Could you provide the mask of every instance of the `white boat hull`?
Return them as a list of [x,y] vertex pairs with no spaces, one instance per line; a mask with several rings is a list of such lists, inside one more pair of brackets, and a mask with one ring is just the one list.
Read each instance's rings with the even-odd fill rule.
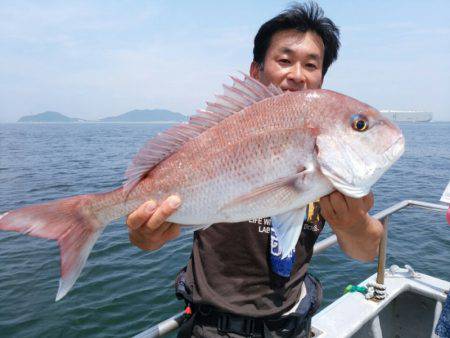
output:
[[[404,269],[400,269],[397,275],[387,273],[385,277],[385,283],[387,295],[384,300],[377,302],[365,299],[364,295],[360,293],[347,293],[315,315],[312,320],[312,331],[315,338],[337,338],[344,337],[363,338],[372,337],[376,338],[387,337],[436,337],[434,330],[438,320],[450,286],[450,282],[420,273],[413,276]],[[376,273],[359,285],[364,286],[369,282],[375,282]]]

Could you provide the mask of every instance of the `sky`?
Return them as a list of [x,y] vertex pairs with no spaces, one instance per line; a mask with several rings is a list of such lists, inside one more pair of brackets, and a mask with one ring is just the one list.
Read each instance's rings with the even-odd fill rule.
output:
[[[292,2],[284,1],[70,1],[13,1],[1,0],[0,5],[0,122],[14,122],[22,116],[50,110],[59,112],[71,117],[94,119],[120,114],[135,109],[149,109],[162,108],[190,115],[222,91],[222,83],[232,84],[229,75],[239,75],[238,71],[248,72],[252,57],[253,39],[260,25],[286,8]],[[341,48],[337,62],[328,70],[323,87],[352,96],[379,109],[412,110],[432,111],[436,120],[450,120],[450,1],[358,1],[319,1],[319,5],[341,30]]]

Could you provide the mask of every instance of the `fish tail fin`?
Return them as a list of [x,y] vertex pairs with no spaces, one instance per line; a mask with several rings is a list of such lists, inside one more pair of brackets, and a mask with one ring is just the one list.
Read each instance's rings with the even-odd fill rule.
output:
[[60,281],[56,301],[64,297],[72,287],[79,276],[94,245],[104,229],[111,219],[101,213],[101,209],[95,208],[93,203],[99,199],[101,194],[95,195],[81,195],[42,204],[30,206],[4,213],[0,217],[0,230],[20,232],[32,236],[57,240],[60,248]]

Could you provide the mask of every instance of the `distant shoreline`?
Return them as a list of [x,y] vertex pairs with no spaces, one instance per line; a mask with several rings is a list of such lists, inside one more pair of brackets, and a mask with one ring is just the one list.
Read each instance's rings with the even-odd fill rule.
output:
[[93,121],[73,122],[39,122],[36,121],[32,122],[0,122],[2,124],[19,124],[23,125],[32,124],[68,124],[73,125],[94,124],[169,124],[186,123],[186,121],[153,121],[131,122],[127,122],[123,121],[111,122]]
[[171,123],[175,123],[178,121],[186,121],[187,117],[182,114],[164,109],[135,109],[119,115],[100,118],[87,119],[75,117],[70,117],[57,111],[47,111],[37,114],[24,116],[17,120],[18,123],[150,123],[154,124]]
[[[72,122],[19,122],[0,122],[0,124],[18,124],[22,125],[39,124],[68,124],[73,125],[96,124],[156,124],[182,124],[189,123],[186,121],[154,121],[132,122],[108,122],[94,121]],[[400,124],[405,124],[413,123],[417,124],[428,123],[450,123],[450,120],[431,120],[433,121],[425,122],[399,121],[395,121],[395,123]]]

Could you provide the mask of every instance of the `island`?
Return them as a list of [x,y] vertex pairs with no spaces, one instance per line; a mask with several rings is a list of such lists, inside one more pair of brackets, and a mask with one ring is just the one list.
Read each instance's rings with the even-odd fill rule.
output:
[[62,122],[66,123],[77,122],[81,122],[86,121],[78,118],[71,118],[58,112],[50,111],[45,111],[45,112],[33,115],[24,116],[20,118],[17,122],[42,122],[40,123],[49,122]]
[[146,109],[144,110],[133,110],[122,114],[117,116],[103,118],[98,121],[101,122],[182,122],[187,120],[187,116],[182,114],[163,109],[154,109],[150,110]]
[[188,117],[185,115],[164,109],[145,109],[143,110],[133,110],[116,116],[108,117],[97,120],[88,120],[69,117],[61,113],[52,111],[48,111],[38,114],[25,116],[19,119],[17,122],[26,123],[66,123],[89,122],[124,123],[174,123],[187,121]]

